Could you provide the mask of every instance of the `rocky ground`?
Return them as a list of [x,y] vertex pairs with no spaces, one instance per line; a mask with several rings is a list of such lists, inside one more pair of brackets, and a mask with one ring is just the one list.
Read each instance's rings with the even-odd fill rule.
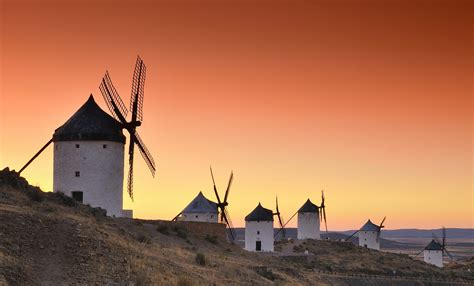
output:
[[416,261],[405,255],[375,252],[346,243],[326,241],[285,241],[275,245],[278,252],[270,254],[250,253],[227,241],[224,225],[218,224],[174,222],[154,220],[118,219],[106,217],[101,209],[93,208],[80,204],[61,194],[45,193],[29,184],[15,173],[4,169],[0,174],[0,285],[214,285],[363,285],[445,285],[474,283],[474,276],[466,270],[471,266],[453,264],[441,269]]

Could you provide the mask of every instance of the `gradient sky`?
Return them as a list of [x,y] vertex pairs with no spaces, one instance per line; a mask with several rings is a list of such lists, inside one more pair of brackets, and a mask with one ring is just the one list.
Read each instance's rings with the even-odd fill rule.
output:
[[[1,32],[0,81],[0,168],[7,166],[18,170],[86,100],[91,92],[102,108],[107,109],[97,86],[107,69],[114,83],[128,107],[133,67],[138,53],[147,65],[143,125],[138,129],[158,165],[157,176],[153,179],[139,155],[135,165],[135,203],[125,196],[125,207],[133,208],[135,217],[171,219],[200,191],[214,200],[208,166],[212,163],[218,186],[223,194],[230,171],[234,169],[235,179],[229,198],[231,216],[235,226],[242,226],[244,217],[260,202],[266,207],[274,208],[275,195],[279,196],[281,212],[287,219],[309,198],[319,204],[321,188],[326,192],[329,230],[354,229],[370,218],[377,222],[387,215],[386,228],[474,227],[473,168],[473,135],[474,10],[473,1],[278,1],[120,1],[0,1]],[[22,175],[46,191],[52,190],[52,150],[51,146]]]

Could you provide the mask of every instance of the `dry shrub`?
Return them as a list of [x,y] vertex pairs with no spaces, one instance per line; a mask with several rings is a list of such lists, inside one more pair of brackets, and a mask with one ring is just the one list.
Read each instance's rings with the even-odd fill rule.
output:
[[201,266],[205,266],[206,264],[206,259],[204,254],[202,253],[197,253],[195,259],[196,263]]

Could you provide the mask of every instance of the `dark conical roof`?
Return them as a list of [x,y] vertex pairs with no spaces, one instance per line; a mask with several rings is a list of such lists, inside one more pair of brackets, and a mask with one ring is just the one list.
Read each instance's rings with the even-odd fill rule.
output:
[[216,203],[209,200],[201,193],[203,192],[199,192],[199,193],[186,207],[183,211],[183,213],[212,213],[217,214],[218,212],[217,205]]
[[122,132],[122,124],[116,120],[100,108],[96,103],[92,95],[89,98],[86,102],[65,124],[55,130],[53,137],[53,141],[103,141],[113,141],[123,143],[125,143],[125,137]]
[[319,209],[317,205],[313,204],[310,200],[309,198],[305,203],[298,211],[300,213],[319,213]]
[[433,239],[425,248],[425,250],[437,250],[441,251],[442,249],[442,245],[438,242]]
[[362,231],[379,231],[379,226],[374,224],[375,223],[372,223],[370,219],[362,226],[363,227],[359,230]]
[[257,207],[249,214],[245,217],[245,221],[273,221],[273,212],[270,210],[265,208],[259,203]]

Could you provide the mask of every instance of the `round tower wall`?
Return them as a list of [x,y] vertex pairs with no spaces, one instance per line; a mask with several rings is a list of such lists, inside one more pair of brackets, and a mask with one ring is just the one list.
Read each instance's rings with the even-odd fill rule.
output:
[[245,249],[248,251],[257,251],[257,241],[260,241],[261,249],[260,251],[265,252],[274,252],[274,234],[273,221],[245,221]]
[[61,192],[78,200],[81,194],[72,192],[82,192],[82,203],[89,204],[94,207],[100,207],[107,210],[107,215],[120,217],[124,215],[122,210],[123,206],[124,151],[124,144],[116,142],[106,141],[58,141],[54,143],[54,169],[53,188],[54,192]]
[[320,239],[320,224],[319,217],[318,213],[308,212],[298,213],[297,230],[297,239]]
[[380,239],[377,243],[377,232],[375,231],[359,231],[359,246],[364,247],[366,247],[370,249],[380,250]]

